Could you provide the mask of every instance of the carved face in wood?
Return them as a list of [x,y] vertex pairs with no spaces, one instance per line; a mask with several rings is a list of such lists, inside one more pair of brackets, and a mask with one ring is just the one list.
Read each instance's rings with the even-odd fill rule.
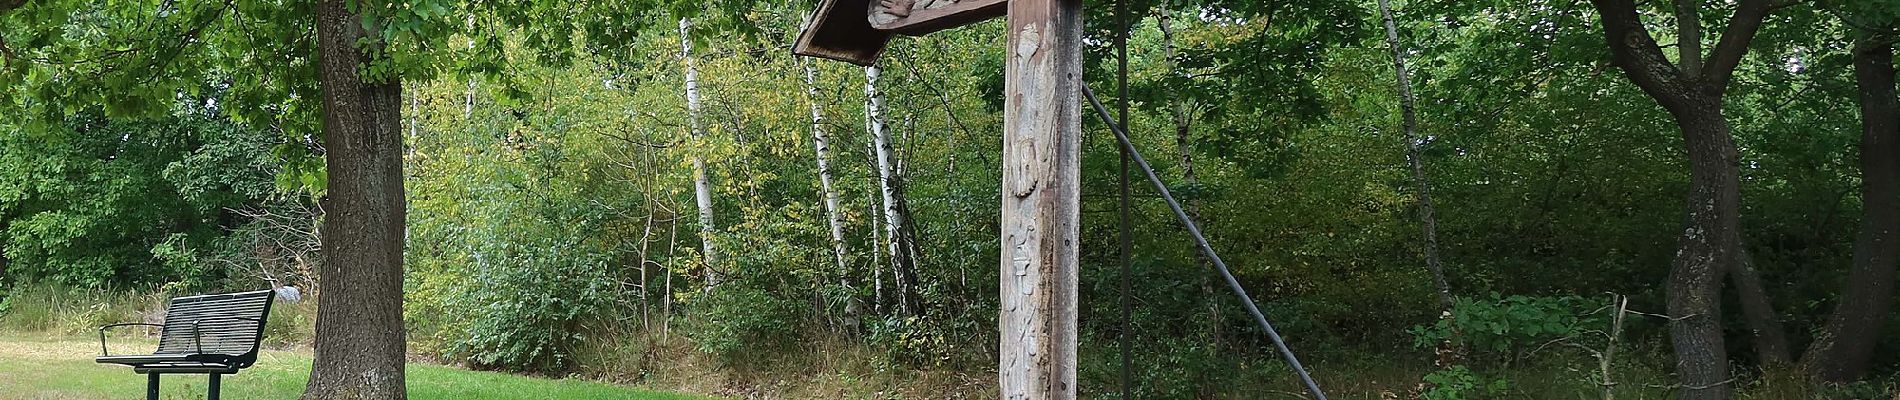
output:
[[916,11],[947,7],[955,4],[961,0],[877,0],[872,6],[870,17],[873,25],[888,25],[900,19],[908,18]]

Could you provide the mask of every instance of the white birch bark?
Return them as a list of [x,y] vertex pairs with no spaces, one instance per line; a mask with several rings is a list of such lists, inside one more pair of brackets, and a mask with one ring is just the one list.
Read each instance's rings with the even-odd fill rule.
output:
[[888,240],[885,244],[893,272],[893,280],[896,287],[896,299],[900,311],[909,312],[905,274],[908,267],[908,258],[903,250],[904,219],[900,210],[901,197],[899,193],[897,163],[888,125],[884,113],[884,100],[877,86],[881,72],[878,67],[865,67],[866,79],[866,112],[876,157],[882,202],[882,213],[885,220],[885,235]]
[[[711,188],[704,155],[696,151],[693,158],[695,198],[698,211],[706,285],[705,290],[709,292],[719,284],[720,278],[717,270],[718,254],[713,238],[716,231]],[[705,134],[700,124],[701,101],[698,86],[698,76],[693,55],[693,45],[690,37],[691,19],[682,18],[679,22],[679,29],[681,51],[680,55],[685,76],[684,84],[690,134],[696,141],[704,139]]]
[[[1407,148],[1407,157],[1416,192],[1415,193],[1423,238],[1423,250],[1428,271],[1432,275],[1434,290],[1441,308],[1440,319],[1445,320],[1454,319],[1454,302],[1439,255],[1437,239],[1437,223],[1434,206],[1430,193],[1430,184],[1424,169],[1423,155],[1421,149],[1423,142],[1417,132],[1417,117],[1415,101],[1406,64],[1406,51],[1400,41],[1395,21],[1388,0],[1378,0],[1378,6],[1382,16],[1388,45],[1392,53],[1397,88],[1400,95],[1403,133]],[[1456,346],[1461,334],[1453,323],[1453,333],[1438,344],[1437,362],[1441,368],[1454,364],[1460,352]]]
[[1414,181],[1425,243],[1424,251],[1428,268],[1434,279],[1434,288],[1446,315],[1450,314],[1453,300],[1438,253],[1435,211],[1430,192],[1430,184],[1424,169],[1421,148],[1423,141],[1417,132],[1417,115],[1414,96],[1409,79],[1404,47],[1400,43],[1396,26],[1388,0],[1379,0],[1378,4],[1384,20],[1387,41],[1391,49],[1397,85],[1401,101],[1402,125],[1411,175]]
[[830,233],[831,243],[834,252],[836,265],[841,274],[846,273],[848,269],[846,254],[848,254],[844,234],[844,222],[840,206],[839,196],[833,185],[834,177],[830,165],[830,142],[824,130],[824,115],[817,100],[818,94],[815,76],[816,68],[807,60],[803,65],[805,76],[807,98],[811,115],[811,128],[816,160]]

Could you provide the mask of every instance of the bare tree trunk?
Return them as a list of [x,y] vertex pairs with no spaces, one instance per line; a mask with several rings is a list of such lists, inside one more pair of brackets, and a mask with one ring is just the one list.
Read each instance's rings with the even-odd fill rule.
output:
[[902,316],[913,312],[910,283],[906,276],[911,269],[913,261],[905,250],[906,222],[901,211],[904,207],[897,168],[898,164],[884,110],[884,98],[878,87],[881,71],[877,66],[865,67],[866,81],[866,115],[876,157],[883,209],[882,214],[885,220],[887,254],[890,258],[897,310]]
[[1736,150],[1720,109],[1719,102],[1697,104],[1677,117],[1689,148],[1691,174],[1688,207],[1688,225],[1680,239],[1679,249],[1669,277],[1667,307],[1671,320],[1671,334],[1683,387],[1681,397],[1685,399],[1727,399],[1730,394],[1728,360],[1720,322],[1722,273],[1731,268],[1739,246],[1739,185]]
[[1679,4],[1681,48],[1683,57],[1699,59],[1678,65],[1669,60],[1646,27],[1633,0],[1591,0],[1601,17],[1605,40],[1615,64],[1650,97],[1669,112],[1684,136],[1690,167],[1690,186],[1687,198],[1687,221],[1669,277],[1666,301],[1681,390],[1678,397],[1685,400],[1728,399],[1732,393],[1729,365],[1720,319],[1722,275],[1733,270],[1740,247],[1739,218],[1740,189],[1737,150],[1723,112],[1723,99],[1730,77],[1773,7],[1767,0],[1740,0],[1716,47],[1705,60],[1701,59],[1699,13],[1695,4]]
[[[881,316],[885,313],[885,299],[884,270],[886,266],[883,260],[883,250],[874,250],[870,252],[872,256],[873,294],[872,313]],[[870,242],[874,249],[881,249],[885,248],[883,233],[885,229],[886,219],[874,216],[871,220]],[[877,215],[881,216],[884,209],[882,196],[870,200],[870,215]],[[872,142],[867,142],[867,153],[874,161],[876,152],[876,144]],[[866,117],[867,131],[870,118]]]
[[[476,93],[477,85],[476,77],[472,75],[466,78],[468,79],[462,118],[466,120],[472,116],[473,104]],[[476,20],[474,14],[470,14],[465,21],[465,29],[472,32],[474,29]],[[470,37],[466,48],[472,51],[476,46],[476,40],[472,37]]]
[[1851,381],[1865,374],[1891,312],[1896,265],[1900,265],[1900,99],[1896,98],[1896,74],[1894,64],[1894,38],[1869,35],[1860,38],[1854,49],[1855,74],[1860,93],[1863,139],[1861,146],[1863,219],[1846,288],[1823,330],[1802,361],[1819,378],[1835,382]]
[[1621,334],[1624,328],[1624,321],[1628,313],[1628,298],[1625,296],[1612,294],[1612,305],[1615,313],[1612,317],[1612,328],[1607,334],[1607,339],[1605,350],[1601,352],[1599,359],[1600,385],[1602,389],[1602,396],[1604,400],[1614,400],[1614,390],[1617,385],[1614,379],[1613,370],[1614,360]]
[[[1208,351],[1217,355],[1225,354],[1224,318],[1218,291],[1214,278],[1215,274],[1214,266],[1197,248],[1193,252],[1197,262],[1206,272],[1200,275],[1200,289],[1206,313],[1204,330],[1211,340]],[[1193,141],[1191,135],[1194,116],[1193,107],[1188,101],[1177,98],[1169,91],[1167,106],[1172,117],[1177,154],[1184,183],[1191,187],[1199,186],[1193,154]],[[1171,1],[1165,0],[1157,11],[1157,25],[1162,34],[1164,55],[1170,76],[1185,76],[1186,72],[1181,70],[1177,63],[1178,51],[1175,38],[1177,33],[1173,24]],[[1191,196],[1185,200],[1185,211],[1190,218],[1205,226],[1208,222],[1202,212],[1202,202],[1198,196]],[[1220,389],[1213,382],[1212,370],[1203,369],[1198,386],[1204,391]]]
[[650,262],[648,251],[654,226],[654,214],[649,210],[638,251],[639,286],[638,295],[643,332],[650,334],[652,328],[650,319],[649,304],[650,289],[647,270]]
[[463,119],[466,120],[473,116],[472,115],[473,103],[477,86],[477,82],[474,77],[470,77],[468,80],[464,106]]
[[[672,297],[674,292],[673,281],[674,272],[669,266],[664,273],[664,284],[665,292],[662,297],[661,337],[663,342],[670,339],[670,320],[673,302]],[[678,224],[676,220],[680,219],[676,217],[669,223],[668,256],[668,264],[672,263],[676,259]]]
[[356,399],[405,399],[406,344],[403,323],[403,261],[405,214],[402,149],[402,98],[400,78],[390,77],[383,81],[367,81],[358,67],[371,60],[356,45],[367,34],[362,19],[339,0],[325,0],[316,5],[320,84],[323,94],[323,124],[328,172],[328,195],[323,201],[328,214],[321,232],[325,258],[319,278],[324,294],[318,298],[314,364],[303,400]]
[[1388,0],[1379,0],[1379,5],[1385,24],[1387,39],[1394,58],[1394,69],[1400,96],[1404,136],[1407,147],[1407,156],[1416,191],[1416,200],[1419,206],[1419,216],[1423,230],[1424,252],[1428,269],[1432,275],[1435,291],[1442,310],[1447,317],[1452,313],[1453,299],[1438,252],[1435,211],[1430,192],[1430,182],[1425,172],[1421,149],[1423,140],[1417,132],[1417,115],[1414,97],[1406,64],[1406,51],[1401,45],[1393,15]]
[[[705,291],[709,293],[719,284],[721,279],[718,269],[718,255],[714,239],[717,229],[715,224],[711,185],[709,179],[703,149],[694,150],[693,165],[696,204],[700,223],[700,235],[705,273]],[[688,124],[691,137],[697,141],[704,141],[705,133],[700,124],[701,102],[698,86],[698,72],[694,64],[693,48],[690,32],[692,24],[690,19],[683,18],[678,22],[681,47],[680,55],[685,76],[684,82]]]
[[1746,249],[1738,249],[1735,269],[1728,274],[1736,290],[1746,323],[1750,331],[1750,338],[1763,366],[1776,365],[1786,365],[1791,362],[1791,350],[1782,324],[1762,283],[1757,270],[1754,266],[1752,255]]
[[1001,222],[999,341],[998,390],[1003,399],[1065,400],[1077,397],[1076,364],[1078,329],[1078,255],[1080,204],[1080,102],[1082,67],[1082,0],[1017,0],[1008,2],[1008,46],[1006,51]]
[[829,228],[831,243],[834,253],[836,266],[840,274],[848,273],[847,250],[844,229],[845,222],[843,218],[838,194],[833,185],[834,177],[830,165],[830,154],[829,139],[824,130],[824,116],[817,100],[818,92],[815,80],[815,67],[808,61],[803,61],[802,65],[805,73],[806,92],[811,114],[811,127],[816,161]]
[[0,210],[0,288],[4,288],[8,281],[7,270],[11,262],[6,255],[7,244],[11,241],[11,236],[9,232],[11,217],[5,214],[4,210]]
[[[1387,41],[1393,55],[1393,64],[1401,102],[1403,132],[1407,148],[1407,157],[1415,189],[1415,194],[1424,242],[1422,246],[1425,260],[1441,310],[1440,319],[1449,321],[1454,319],[1454,301],[1439,254],[1435,210],[1430,191],[1431,185],[1425,170],[1421,148],[1425,140],[1417,132],[1417,112],[1406,62],[1406,50],[1400,41],[1396,24],[1388,0],[1378,0],[1378,6],[1383,18]],[[1453,333],[1439,344],[1437,362],[1441,368],[1455,364],[1461,352],[1458,348],[1461,334],[1456,324],[1450,324]]]

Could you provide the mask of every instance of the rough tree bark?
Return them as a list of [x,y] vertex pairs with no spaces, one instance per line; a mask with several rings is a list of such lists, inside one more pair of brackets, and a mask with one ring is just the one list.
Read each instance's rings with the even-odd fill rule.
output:
[[1858,40],[1853,51],[1863,129],[1861,149],[1863,210],[1863,219],[1846,288],[1823,330],[1802,360],[1806,369],[1822,379],[1836,382],[1851,381],[1865,374],[1887,320],[1891,315],[1895,269],[1900,263],[1900,100],[1897,96],[1893,37],[1866,35]]
[[[1454,301],[1439,254],[1435,210],[1430,191],[1430,182],[1426,173],[1421,149],[1423,141],[1417,131],[1418,120],[1414,95],[1406,62],[1406,49],[1402,46],[1389,0],[1378,0],[1378,6],[1382,16],[1388,44],[1392,53],[1397,87],[1400,95],[1402,118],[1402,128],[1407,148],[1406,154],[1415,188],[1415,194],[1422,233],[1425,260],[1441,310],[1440,320],[1452,320],[1454,316]],[[1451,324],[1454,333],[1439,344],[1437,360],[1441,368],[1454,364],[1458,354],[1457,345],[1459,333],[1455,324]]]
[[321,267],[314,365],[303,400],[355,399],[403,399],[406,352],[403,322],[403,265],[405,206],[402,167],[402,97],[399,77],[378,82],[365,80],[359,68],[370,59],[356,45],[366,34],[363,20],[340,0],[321,0],[316,7],[320,83],[323,105],[322,124],[328,169],[328,194],[323,200],[327,213],[321,234],[326,258]]
[[[1615,64],[1650,97],[1669,112],[1685,138],[1690,168],[1690,187],[1687,196],[1687,220],[1669,276],[1666,302],[1682,400],[1727,399],[1732,392],[1727,355],[1720,322],[1722,274],[1731,271],[1740,247],[1738,155],[1722,106],[1729,78],[1773,6],[1766,0],[1741,0],[1715,48],[1705,60],[1701,53],[1699,18],[1680,18],[1678,37],[1689,39],[1677,44],[1683,59],[1693,59],[1679,66],[1669,61],[1642,20],[1634,0],[1591,0],[1601,17],[1605,39]],[[1699,15],[1697,4],[1680,4],[1677,12]],[[1694,3],[1701,0],[1679,0]]]
[[[711,186],[704,156],[701,151],[695,151],[692,157],[696,203],[700,225],[700,235],[705,273],[705,291],[709,292],[719,284],[721,277],[717,269],[719,257],[713,238],[716,232]],[[690,19],[682,18],[679,22],[679,32],[681,48],[680,56],[684,73],[684,87],[687,110],[688,127],[692,138],[697,141],[704,139],[705,133],[700,123],[701,101],[698,86],[698,73],[696,69],[690,32],[692,24]]]
[[1080,165],[1080,101],[1082,66],[1082,0],[1017,0],[1008,2],[1002,178],[999,331],[999,395],[1005,399],[1074,399],[1076,395]]

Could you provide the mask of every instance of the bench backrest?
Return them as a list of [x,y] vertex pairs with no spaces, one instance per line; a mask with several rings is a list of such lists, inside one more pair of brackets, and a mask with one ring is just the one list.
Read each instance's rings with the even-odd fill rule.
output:
[[274,296],[271,290],[172,298],[167,308],[157,354],[224,354],[238,356],[249,354],[256,349],[262,337],[264,325]]

